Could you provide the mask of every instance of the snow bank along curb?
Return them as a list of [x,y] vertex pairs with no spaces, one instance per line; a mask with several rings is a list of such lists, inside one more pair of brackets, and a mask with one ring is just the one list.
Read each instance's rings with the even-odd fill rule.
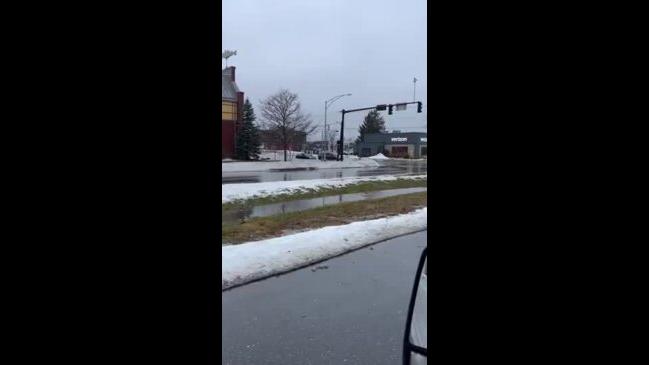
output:
[[426,179],[428,175],[397,176],[389,175],[381,175],[377,176],[357,177],[351,177],[331,179],[299,180],[289,181],[278,181],[257,183],[222,184],[222,204],[237,200],[243,200],[255,197],[265,197],[273,195],[297,193],[309,189],[315,189],[325,187],[342,187],[348,185],[364,182],[383,181],[392,181],[402,179],[406,179],[410,180],[417,179]]
[[378,160],[386,160],[390,159],[381,153],[377,153],[379,154],[369,157],[369,159]]
[[425,229],[427,225],[427,207],[407,214],[373,220],[356,222],[340,226],[331,226],[281,237],[235,245],[222,247],[222,290],[249,282],[289,271],[380,241]]
[[370,159],[346,159],[342,161],[328,161],[324,162],[319,160],[304,160],[296,159],[292,161],[246,162],[229,162],[222,165],[222,172],[241,172],[266,171],[276,169],[293,169],[297,168],[314,169],[343,168],[353,168],[376,167],[380,165],[375,161]]

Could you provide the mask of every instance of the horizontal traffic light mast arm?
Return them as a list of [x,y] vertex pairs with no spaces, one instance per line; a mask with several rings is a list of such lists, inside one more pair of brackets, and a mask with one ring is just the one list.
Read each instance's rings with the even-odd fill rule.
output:
[[411,104],[415,104],[420,103],[419,101],[416,101],[412,102],[405,102],[401,103],[389,104],[390,107],[390,105],[393,106],[400,105]]
[[379,110],[384,110],[388,107],[392,106],[401,105],[411,104],[415,104],[422,103],[420,101],[416,101],[412,102],[407,102],[391,104],[380,104],[376,106],[371,107],[345,110],[340,111],[344,114],[352,112],[353,112],[376,109]]
[[359,111],[375,109],[378,107],[374,106],[372,107],[362,108],[347,110],[343,110],[340,112],[344,113],[347,113]]

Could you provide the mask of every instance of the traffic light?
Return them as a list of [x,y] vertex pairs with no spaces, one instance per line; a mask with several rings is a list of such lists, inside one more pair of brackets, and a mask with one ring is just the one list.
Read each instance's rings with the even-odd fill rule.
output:
[[422,112],[422,102],[417,102],[418,106],[417,108],[417,112],[420,113]]
[[381,104],[376,106],[376,110],[382,111],[386,110],[387,105],[385,104]]
[[393,105],[389,105],[388,108],[388,114],[391,115],[392,115],[392,113]]

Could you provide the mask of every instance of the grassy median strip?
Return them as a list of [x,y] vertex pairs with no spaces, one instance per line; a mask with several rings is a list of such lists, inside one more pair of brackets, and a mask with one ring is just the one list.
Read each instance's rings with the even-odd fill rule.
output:
[[341,194],[362,193],[383,190],[418,187],[427,187],[427,178],[419,178],[417,179],[400,179],[389,181],[371,181],[348,185],[340,187],[325,187],[314,189],[307,189],[298,192],[281,194],[264,197],[255,197],[250,199],[234,201],[222,204],[222,209],[226,210],[245,207],[245,206],[262,205],[288,201],[315,198]]
[[427,206],[427,192],[421,192],[378,199],[344,203],[316,208],[309,210],[249,219],[242,223],[222,224],[222,243],[234,244],[280,236],[292,231],[299,231],[320,228],[326,226],[346,224],[355,221],[372,219],[406,213]]

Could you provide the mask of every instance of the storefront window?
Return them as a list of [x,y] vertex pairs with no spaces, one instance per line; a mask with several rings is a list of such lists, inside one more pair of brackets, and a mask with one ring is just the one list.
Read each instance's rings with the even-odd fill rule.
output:
[[391,150],[391,156],[396,157],[403,157],[407,155],[408,153],[408,147],[406,146],[401,146],[397,147],[392,147]]

